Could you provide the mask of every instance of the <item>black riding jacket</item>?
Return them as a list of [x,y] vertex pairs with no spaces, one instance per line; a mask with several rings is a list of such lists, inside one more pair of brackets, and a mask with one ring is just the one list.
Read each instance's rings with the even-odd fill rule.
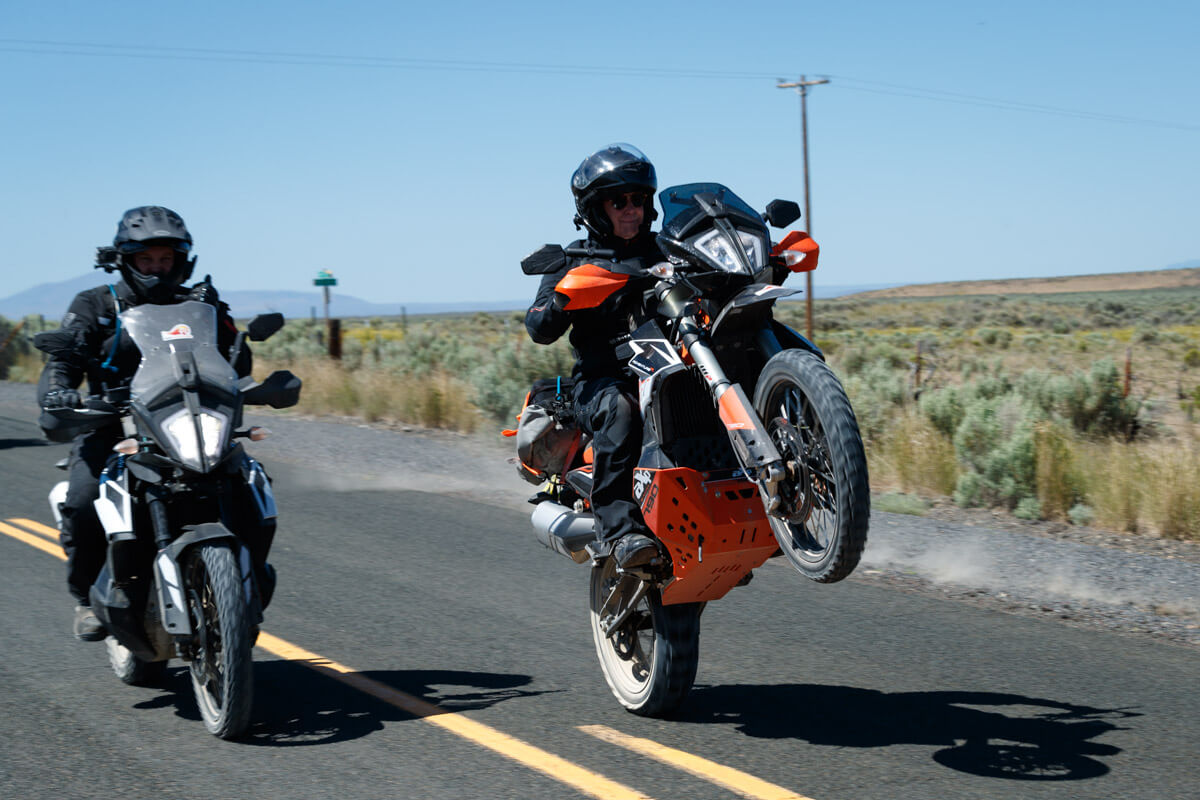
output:
[[[532,339],[539,344],[551,344],[570,328],[569,339],[576,356],[575,375],[585,379],[629,374],[626,367],[616,354],[617,345],[629,338],[632,317],[641,316],[643,300],[642,289],[625,287],[596,308],[571,311],[556,308],[554,304],[555,286],[570,269],[589,262],[603,264],[595,258],[572,257],[561,271],[543,276],[535,300],[525,315],[525,325]],[[647,233],[617,247],[606,244],[595,246],[616,250],[616,260],[639,263],[646,269],[663,259],[653,233]],[[584,247],[586,242],[574,241],[568,247]]]
[[[136,371],[142,356],[127,332],[123,331],[119,340],[114,342],[118,312],[144,303],[122,279],[114,284],[95,287],[77,294],[62,321],[62,329],[76,332],[78,352],[72,357],[53,356],[46,363],[39,381],[38,400],[41,405],[47,392],[57,389],[76,389],[86,377],[91,393],[101,393],[105,386],[114,387],[127,383]],[[227,357],[236,339],[237,330],[226,303],[220,302],[217,309],[218,346],[222,354]],[[243,347],[235,369],[239,376],[249,375],[253,360],[248,348]],[[181,289],[179,300],[186,299],[187,289]]]

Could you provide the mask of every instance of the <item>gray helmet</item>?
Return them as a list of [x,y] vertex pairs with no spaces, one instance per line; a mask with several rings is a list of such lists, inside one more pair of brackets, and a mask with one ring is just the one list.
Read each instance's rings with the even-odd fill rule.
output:
[[[193,240],[181,217],[169,209],[159,206],[143,206],[126,211],[119,223],[113,244],[118,254],[118,266],[125,281],[143,300],[160,303],[172,300],[176,292],[191,276],[195,263],[195,257],[189,258]],[[174,266],[165,275],[145,275],[133,267],[133,256],[149,247],[159,245],[170,246],[175,252]]]
[[629,144],[614,143],[592,154],[581,163],[572,176],[571,187],[577,210],[574,224],[584,226],[594,235],[603,240],[613,236],[612,224],[602,207],[602,201],[608,195],[641,190],[646,193],[645,212],[640,233],[648,232],[650,224],[657,218],[653,197],[657,187],[656,173],[653,165],[641,151]]

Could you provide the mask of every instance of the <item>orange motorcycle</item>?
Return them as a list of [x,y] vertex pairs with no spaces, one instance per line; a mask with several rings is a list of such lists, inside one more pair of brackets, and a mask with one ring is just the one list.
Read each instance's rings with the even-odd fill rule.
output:
[[650,565],[624,571],[594,543],[590,497],[592,470],[586,437],[572,426],[569,396],[560,379],[540,382],[526,399],[516,435],[522,476],[541,485],[532,519],[536,536],[546,547],[591,567],[590,618],[597,654],[607,682],[622,705],[639,715],[660,716],[678,707],[691,689],[698,663],[699,618],[705,604],[750,581],[753,571],[769,558],[782,555],[805,577],[824,584],[841,580],[854,571],[866,542],[869,517],[868,472],[857,421],[841,384],[814,343],[772,318],[775,301],[796,292],[778,286],[790,273],[815,269],[819,250],[805,232],[791,231],[773,246],[766,222],[782,228],[800,217],[796,203],[776,200],[761,215],[721,184],[698,183],[664,189],[659,196],[665,217],[658,241],[665,259],[651,268],[611,260],[609,253],[545,246],[521,263],[526,274],[551,274],[565,269],[568,256],[584,256],[555,286],[567,310],[596,307],[618,290],[643,286],[647,312],[635,322],[623,354],[638,383],[645,439],[632,490],[650,532],[659,540],[662,557]]

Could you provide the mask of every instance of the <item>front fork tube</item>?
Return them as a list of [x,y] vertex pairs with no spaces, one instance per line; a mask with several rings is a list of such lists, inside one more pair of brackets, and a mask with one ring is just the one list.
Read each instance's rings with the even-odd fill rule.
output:
[[786,475],[783,459],[742,388],[728,379],[708,341],[707,335],[694,319],[683,317],[680,327],[681,339],[705,380],[716,403],[719,416],[725,427],[736,454],[746,474],[758,483],[769,514],[777,511],[783,506],[778,490],[778,484]]

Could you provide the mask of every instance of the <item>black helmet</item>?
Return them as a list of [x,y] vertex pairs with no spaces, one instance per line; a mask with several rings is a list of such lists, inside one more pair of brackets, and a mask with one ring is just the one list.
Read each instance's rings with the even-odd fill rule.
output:
[[577,214],[574,221],[577,227],[582,225],[601,240],[613,236],[612,224],[602,207],[602,201],[607,195],[640,190],[645,191],[647,195],[641,233],[648,231],[650,224],[657,218],[653,198],[657,183],[654,166],[641,151],[629,144],[614,143],[592,154],[581,163],[572,176],[571,187],[575,199]]
[[[126,283],[145,300],[152,302],[165,302],[172,299],[176,291],[192,274],[196,258],[188,258],[192,245],[192,238],[180,216],[167,208],[156,206],[145,206],[127,210],[119,222],[113,244],[118,253],[118,266]],[[148,247],[158,245],[171,246],[175,252],[174,266],[166,275],[145,275],[134,268],[132,256]]]

